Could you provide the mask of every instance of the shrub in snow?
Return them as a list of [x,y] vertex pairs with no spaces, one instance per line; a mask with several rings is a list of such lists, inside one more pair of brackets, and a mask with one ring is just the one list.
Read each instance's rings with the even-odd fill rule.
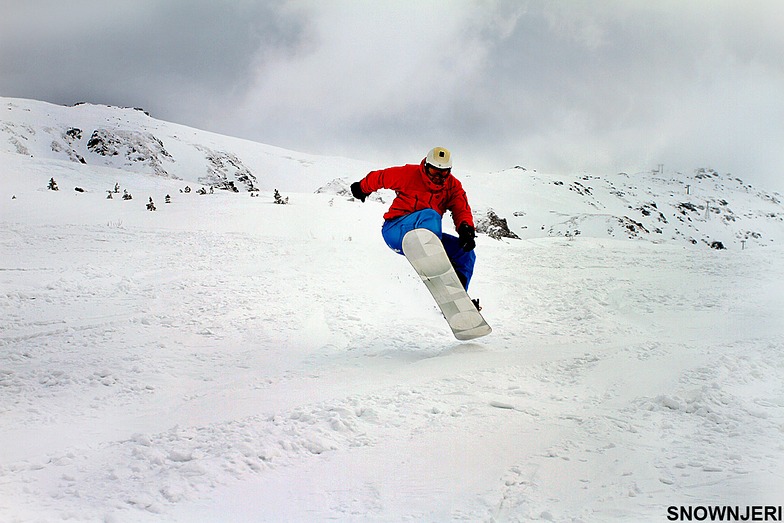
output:
[[274,192],[274,203],[277,204],[288,204],[289,200],[289,198],[287,197],[283,198],[277,189],[275,189]]
[[52,177],[49,182],[48,187],[49,190],[58,191],[59,189],[53,177]]
[[151,211],[155,211],[156,209],[152,198],[150,196],[149,201],[146,205],[147,210]]

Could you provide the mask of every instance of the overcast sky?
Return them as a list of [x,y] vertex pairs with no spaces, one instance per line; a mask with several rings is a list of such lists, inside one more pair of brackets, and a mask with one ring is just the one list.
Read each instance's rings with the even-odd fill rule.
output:
[[68,105],[81,101],[145,108],[157,118],[305,152],[346,156],[390,165],[419,161],[432,145],[452,148],[456,170],[492,171],[519,165],[540,171],[605,173],[649,170],[662,162],[668,172],[710,167],[771,190],[784,191],[784,0],[564,0],[500,1],[196,0],[0,0],[0,95],[36,99]]

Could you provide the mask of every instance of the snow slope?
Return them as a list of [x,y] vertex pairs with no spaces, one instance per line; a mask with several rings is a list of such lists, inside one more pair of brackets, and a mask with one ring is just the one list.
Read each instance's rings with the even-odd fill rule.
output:
[[[553,175],[517,167],[498,173],[463,173],[456,158],[456,173],[468,189],[478,220],[491,210],[506,222],[514,235],[525,239],[580,236],[637,239],[709,246],[720,244],[727,249],[774,245],[784,237],[784,207],[781,195],[752,187],[736,176],[700,166],[689,173],[665,172]],[[348,185],[372,169],[385,167],[343,158],[318,157],[211,133],[154,119],[141,110],[82,104],[70,108],[29,100],[0,97],[0,152],[15,153],[41,160],[58,160],[53,174],[64,168],[68,173],[96,172],[96,168],[108,168],[101,180],[83,190],[105,192],[114,189],[114,172],[150,174],[161,183],[164,179],[179,180],[180,184],[163,184],[172,191],[212,187],[219,190],[312,192],[317,190],[347,193]],[[144,194],[145,203],[150,195],[161,201],[166,194]],[[132,190],[139,177],[125,180]],[[418,157],[400,162],[419,162]]]
[[[64,160],[78,165],[107,167],[128,172],[152,174],[159,178],[183,180],[179,187],[189,184],[196,190],[198,185],[224,187],[227,182],[233,182],[238,190],[272,190],[278,185],[290,191],[313,191],[312,186],[326,181],[349,170],[364,170],[370,166],[364,162],[338,158],[318,157],[203,131],[151,118],[143,110],[84,104],[68,107],[30,100],[0,97],[0,151],[16,153],[41,159]],[[108,179],[105,184],[107,191],[113,187],[114,180]]]
[[[585,228],[589,207],[629,213],[609,191],[610,176],[593,181],[591,198],[555,184],[559,176],[517,171],[464,176],[475,209],[496,208],[523,240],[478,238],[478,265],[471,291],[481,299],[494,334],[469,344],[456,341],[406,260],[388,251],[378,233],[385,204],[314,191],[335,178],[358,179],[368,166],[348,160],[324,159],[258,146],[282,172],[247,160],[231,139],[205,134],[192,142],[221,141],[220,151],[235,154],[254,173],[270,173],[252,194],[218,190],[209,196],[178,192],[187,182],[195,187],[201,175],[103,163],[80,151],[87,163],[34,150],[0,152],[0,521],[665,521],[670,505],[782,505],[784,488],[784,271],[779,224],[775,196],[731,186],[725,175],[696,178],[711,201],[731,201],[736,223],[686,212],[701,235],[695,245],[675,234],[677,217],[661,239],[622,227],[569,235],[541,229],[568,222]],[[761,235],[742,249],[713,250],[704,245],[708,230],[729,231],[740,220]],[[640,184],[635,198],[656,198],[660,210],[673,180]],[[105,199],[115,182],[135,195],[133,200]],[[25,142],[45,134],[40,114]],[[279,188],[291,203],[275,206],[271,188]],[[49,178],[56,177],[61,191],[45,190]],[[144,209],[150,196],[158,211]],[[172,140],[158,137],[169,152]]]

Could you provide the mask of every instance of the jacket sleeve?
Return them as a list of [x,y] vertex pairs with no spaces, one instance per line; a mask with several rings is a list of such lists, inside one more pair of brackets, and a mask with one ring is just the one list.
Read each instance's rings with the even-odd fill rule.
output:
[[451,211],[456,230],[462,223],[466,223],[473,228],[475,227],[472,212],[465,192],[461,184],[458,180],[454,179],[454,184],[451,197],[446,207]]
[[364,193],[369,194],[380,189],[390,189],[397,190],[400,182],[402,173],[406,168],[406,166],[392,167],[385,169],[369,172],[360,182],[360,188]]

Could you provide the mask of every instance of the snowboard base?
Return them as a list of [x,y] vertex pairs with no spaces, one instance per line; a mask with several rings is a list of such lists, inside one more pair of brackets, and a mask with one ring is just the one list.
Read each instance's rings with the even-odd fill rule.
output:
[[447,321],[455,337],[460,340],[470,340],[490,334],[492,330],[469,297],[458,277],[448,257],[438,236],[428,229],[415,229],[405,234],[402,243],[403,253],[426,285]]

